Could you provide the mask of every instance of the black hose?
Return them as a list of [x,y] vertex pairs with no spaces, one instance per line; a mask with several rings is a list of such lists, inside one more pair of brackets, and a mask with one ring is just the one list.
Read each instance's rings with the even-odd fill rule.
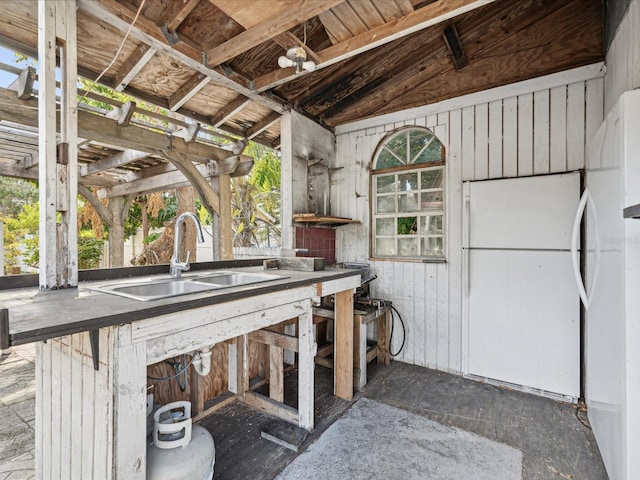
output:
[[[182,374],[186,372],[193,362],[194,356],[192,355],[191,359],[181,370],[174,374],[170,376],[164,377],[155,377],[147,375],[147,378],[152,380],[159,381],[166,381],[178,377]],[[171,366],[181,365],[180,361],[175,363],[170,362]],[[178,385],[182,390],[179,380]],[[185,381],[185,389],[186,387],[186,379]]]
[[[391,322],[391,330],[389,342],[389,350],[390,356],[394,357],[398,356],[401,352],[405,344],[406,338],[406,331],[404,322],[400,313],[392,304],[390,305],[392,317]],[[402,342],[400,347],[396,353],[391,352],[391,346],[393,338],[394,331],[395,317],[394,312],[397,314],[401,324],[403,333]]]

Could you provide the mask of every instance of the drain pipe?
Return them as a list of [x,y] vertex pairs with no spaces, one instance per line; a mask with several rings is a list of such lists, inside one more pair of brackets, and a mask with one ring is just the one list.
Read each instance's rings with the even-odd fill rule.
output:
[[195,370],[198,375],[205,376],[209,374],[211,367],[211,355],[212,357],[211,347],[204,347],[195,352],[192,364]]

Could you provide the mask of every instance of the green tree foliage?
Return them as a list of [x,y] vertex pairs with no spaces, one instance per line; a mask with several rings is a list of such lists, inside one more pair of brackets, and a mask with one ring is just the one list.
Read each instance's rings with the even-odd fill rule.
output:
[[261,245],[274,243],[279,245],[280,237],[280,216],[281,204],[280,197],[281,175],[281,165],[278,153],[274,150],[250,141],[244,153],[255,158],[254,167],[247,177],[232,178],[232,206],[233,212],[234,246],[244,246]]
[[30,181],[20,179],[5,177],[0,177],[0,215],[5,216],[14,217],[18,215],[24,205],[36,202],[38,199],[38,190],[36,184]]

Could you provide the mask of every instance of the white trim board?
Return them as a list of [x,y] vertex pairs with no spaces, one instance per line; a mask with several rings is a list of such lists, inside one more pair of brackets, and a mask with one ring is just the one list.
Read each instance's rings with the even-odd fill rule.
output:
[[593,64],[519,82],[493,88],[427,105],[404,110],[337,126],[334,134],[339,135],[374,127],[381,126],[419,117],[436,114],[479,104],[516,96],[537,91],[594,79],[604,77],[606,69],[604,62],[599,62]]

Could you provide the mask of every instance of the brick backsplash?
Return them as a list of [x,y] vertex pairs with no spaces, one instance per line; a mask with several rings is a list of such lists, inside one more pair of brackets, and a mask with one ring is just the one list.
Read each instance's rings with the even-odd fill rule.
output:
[[295,249],[308,249],[308,252],[297,252],[296,255],[300,257],[324,257],[327,264],[336,264],[335,243],[335,229],[331,228],[309,227],[296,227],[295,233],[296,237]]

